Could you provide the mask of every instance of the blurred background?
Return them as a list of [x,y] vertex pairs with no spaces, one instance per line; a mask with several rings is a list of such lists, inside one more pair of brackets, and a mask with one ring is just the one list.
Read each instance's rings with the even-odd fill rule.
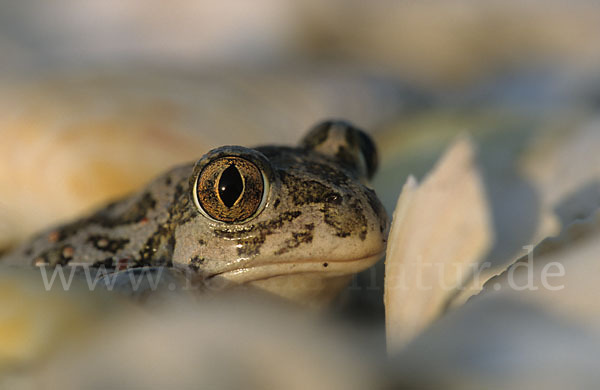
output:
[[[475,140],[493,220],[494,245],[486,259],[499,269],[522,254],[524,247],[556,234],[572,222],[590,216],[600,205],[600,44],[600,4],[591,0],[516,0],[408,1],[308,0],[300,2],[268,0],[214,2],[177,0],[87,1],[61,0],[50,2],[0,2],[0,252],[47,225],[72,218],[110,199],[135,189],[173,164],[198,158],[212,147],[228,144],[295,144],[312,124],[329,117],[349,119],[373,135],[380,149],[380,169],[373,185],[390,214],[409,173],[420,179],[429,171],[446,146],[460,134],[469,133]],[[345,292],[338,313],[349,321],[381,330],[383,326],[383,264],[359,275]],[[382,332],[377,333],[375,344],[382,346]],[[520,313],[522,308],[509,307],[506,312]]]

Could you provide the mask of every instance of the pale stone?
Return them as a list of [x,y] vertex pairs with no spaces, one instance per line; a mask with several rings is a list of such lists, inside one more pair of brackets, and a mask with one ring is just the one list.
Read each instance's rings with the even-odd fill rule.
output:
[[475,161],[473,145],[468,138],[460,138],[448,151],[420,186],[413,177],[409,178],[401,194],[395,211],[387,250],[385,286],[386,324],[389,353],[397,351],[436,319],[444,310],[448,301],[466,281],[492,243],[493,237],[488,206],[478,168]]

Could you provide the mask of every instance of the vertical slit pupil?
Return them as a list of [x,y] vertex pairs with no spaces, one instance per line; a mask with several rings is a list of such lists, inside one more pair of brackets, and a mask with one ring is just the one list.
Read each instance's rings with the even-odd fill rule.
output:
[[219,180],[218,188],[219,196],[224,204],[229,208],[232,207],[241,195],[243,191],[243,180],[238,170],[233,163],[229,167],[224,170]]

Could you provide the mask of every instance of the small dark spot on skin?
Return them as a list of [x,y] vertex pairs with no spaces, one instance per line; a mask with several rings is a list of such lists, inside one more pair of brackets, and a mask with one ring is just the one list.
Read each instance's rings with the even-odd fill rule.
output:
[[205,246],[206,245],[206,241],[202,239],[198,239],[198,244],[202,246]]
[[189,264],[189,268],[195,271],[198,271],[201,265],[204,263],[205,259],[204,257],[203,257],[196,256],[191,259]]
[[326,261],[324,264],[323,262],[323,267],[326,267],[324,268],[328,267],[328,263]]

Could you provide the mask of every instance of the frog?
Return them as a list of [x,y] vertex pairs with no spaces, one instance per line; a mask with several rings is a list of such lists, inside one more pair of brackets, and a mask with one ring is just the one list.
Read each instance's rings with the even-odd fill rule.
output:
[[384,255],[389,227],[389,216],[369,183],[378,166],[377,148],[369,134],[347,121],[331,119],[315,124],[296,146],[267,145],[254,147],[224,146],[210,150],[197,161],[177,166],[162,174],[134,193],[112,202],[84,217],[43,231],[0,260],[4,264],[40,267],[81,267],[100,268],[114,274],[133,270],[166,268],[186,275],[187,279],[208,285],[248,286],[298,302],[329,301],[348,283],[352,276],[376,263]]

